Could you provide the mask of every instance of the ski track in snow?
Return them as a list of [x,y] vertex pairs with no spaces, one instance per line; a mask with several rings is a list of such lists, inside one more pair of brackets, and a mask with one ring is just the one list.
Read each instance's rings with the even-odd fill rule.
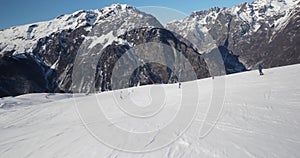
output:
[[[190,128],[177,140],[171,145],[156,151],[144,153],[127,153],[112,149],[102,144],[93,137],[86,129],[78,116],[72,95],[68,94],[31,94],[15,97],[0,98],[0,136],[0,158],[27,157],[130,157],[229,157],[276,157],[280,158],[285,157],[293,158],[300,157],[300,103],[300,65],[282,67],[264,70],[265,76],[259,76],[257,71],[245,72],[226,76],[226,84],[224,106],[217,123],[208,122],[207,124],[215,128],[204,138],[199,137],[199,128],[205,119],[205,113],[210,102],[211,88],[217,77],[213,80],[209,78],[191,82],[183,83],[182,86],[190,86],[197,83],[200,89],[200,99],[201,103],[197,115]],[[163,85],[168,96],[172,99],[172,105],[166,106],[171,114],[178,109],[174,108],[181,102],[173,98],[178,98],[180,92],[177,84],[173,85]],[[111,120],[110,126],[114,125],[122,127],[131,125],[130,120],[125,118],[116,111],[110,111],[109,116],[118,116]],[[148,97],[141,97],[150,86],[137,87],[131,92],[129,97],[138,97],[140,104],[143,98],[148,101]],[[78,94],[79,99],[88,105],[92,96],[83,96]],[[133,130],[137,130],[152,127],[148,122]],[[147,146],[157,139],[156,136],[149,138]],[[170,134],[177,135],[176,131]],[[103,93],[98,96],[107,95]]]

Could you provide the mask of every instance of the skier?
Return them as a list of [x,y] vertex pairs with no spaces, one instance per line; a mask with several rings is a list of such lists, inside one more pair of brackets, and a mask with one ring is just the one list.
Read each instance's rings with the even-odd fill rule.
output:
[[260,64],[258,67],[259,73],[260,75],[264,75],[264,73],[262,71],[263,68]]
[[121,90],[120,93],[120,99],[123,99],[123,95],[121,94],[123,94]]
[[179,88],[181,88],[181,82],[179,82]]

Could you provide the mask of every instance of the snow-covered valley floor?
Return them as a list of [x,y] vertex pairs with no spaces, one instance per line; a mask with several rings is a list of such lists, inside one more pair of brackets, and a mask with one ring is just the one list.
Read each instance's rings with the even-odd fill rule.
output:
[[[211,79],[211,78],[190,82],[183,83],[182,87],[186,87],[198,85],[199,93],[186,95],[193,101],[194,95],[199,95],[199,106],[191,125],[181,136],[172,143],[163,148],[154,151],[137,153],[125,152],[117,150],[127,145],[122,145],[112,148],[102,143],[87,129],[87,125],[82,122],[82,114],[91,113],[90,119],[97,123],[98,119],[93,120],[94,112],[92,104],[101,104],[106,116],[111,122],[107,124],[103,123],[104,126],[116,126],[134,132],[148,131],[168,124],[174,120],[180,107],[185,108],[180,101],[182,91],[178,88],[178,84],[164,85],[154,85],[163,88],[166,99],[164,100],[165,106],[157,112],[162,114],[153,116],[153,120],[143,122],[137,118],[133,119],[123,114],[121,109],[114,107],[116,100],[126,100],[130,98],[137,104],[147,104],[152,101],[147,95],[151,86],[145,86],[93,95],[82,95],[78,94],[74,97],[70,94],[29,94],[16,97],[6,97],[0,99],[0,158],[40,157],[68,157],[73,158],[78,157],[82,158],[101,157],[178,157],[218,157],[222,158],[229,157],[276,157],[280,158],[287,157],[300,158],[300,65],[282,67],[264,70],[265,76],[259,76],[257,71],[253,71],[225,76],[225,83],[223,108],[218,116],[216,124],[205,122],[213,128],[207,135],[201,136],[199,130],[205,119],[211,100],[213,92],[213,84],[220,78]],[[141,150],[150,146],[161,138],[149,137],[150,142],[141,147],[135,147]],[[123,142],[135,142],[123,136]],[[176,131],[169,131],[170,136],[176,135]],[[116,98],[110,98],[111,94],[118,94]],[[109,141],[114,138],[107,135]],[[143,143],[143,139],[137,141]]]

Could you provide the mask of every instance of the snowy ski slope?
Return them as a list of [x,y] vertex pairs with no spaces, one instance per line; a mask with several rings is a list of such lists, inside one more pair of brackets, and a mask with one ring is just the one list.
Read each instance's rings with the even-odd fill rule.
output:
[[[114,98],[108,97],[113,93],[124,100],[131,99],[137,104],[145,106],[151,102],[148,91],[152,86],[145,86],[112,92],[107,92],[95,95],[76,95],[75,99],[69,94],[30,94],[17,97],[8,97],[0,99],[0,158],[43,157],[68,157],[72,158],[81,157],[171,157],[219,157],[223,158],[258,157],[266,157],[281,158],[285,157],[294,158],[300,157],[300,65],[288,66],[264,70],[265,76],[259,76],[257,71],[253,71],[225,76],[225,97],[222,110],[216,124],[208,123],[214,128],[202,138],[199,134],[199,127],[203,122],[211,101],[213,83],[219,81],[220,77],[213,80],[211,78],[183,83],[183,87],[199,85],[199,108],[191,125],[184,134],[173,143],[163,148],[150,152],[139,153],[123,152],[103,144],[88,131],[80,119],[78,111],[84,104],[86,112],[94,113],[90,105],[98,103],[94,101],[96,97],[101,101],[107,116],[112,123],[107,126],[115,126],[133,131],[139,131],[148,130],[157,126],[163,126],[169,122],[179,109],[181,91],[177,84],[169,85],[153,85],[163,88],[166,94],[165,105],[159,112],[162,116],[148,122],[142,123],[123,114],[115,105]],[[145,147],[158,140],[153,137]],[[197,94],[187,94],[192,98]],[[176,135],[175,131],[169,135]],[[124,136],[124,140],[130,141]],[[76,106],[79,102],[81,107]],[[93,120],[97,123],[97,119]]]

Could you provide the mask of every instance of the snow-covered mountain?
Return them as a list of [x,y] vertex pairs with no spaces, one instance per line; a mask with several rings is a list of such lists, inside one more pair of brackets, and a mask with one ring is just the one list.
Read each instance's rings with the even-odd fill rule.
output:
[[[191,71],[183,71],[188,66],[176,67],[176,63],[182,56],[190,63],[196,78],[203,78],[214,75],[227,74],[245,71],[254,68],[260,63],[265,67],[271,67],[300,63],[299,45],[300,41],[299,26],[299,0],[258,0],[251,3],[244,3],[231,8],[213,8],[207,11],[194,12],[182,21],[176,21],[162,26],[156,18],[151,15],[144,13],[133,7],[123,4],[114,4],[101,10],[79,11],[72,14],[61,15],[53,20],[9,28],[0,31],[0,96],[15,95],[31,92],[95,92],[128,87],[138,84],[167,83],[177,82],[182,74]],[[129,77],[128,81],[112,83],[113,71],[124,69],[121,65],[115,66],[121,62],[125,65],[140,64],[133,73],[129,72],[120,74],[120,78]],[[145,61],[145,58],[155,59],[167,65]],[[224,70],[219,70],[219,65],[224,65]],[[127,54],[127,60],[119,59]],[[155,52],[164,52],[159,55]]]
[[262,64],[266,67],[272,67],[296,63],[300,62],[299,46],[300,32],[299,34],[300,19],[300,0],[257,0],[250,3],[244,3],[231,8],[213,8],[209,10],[196,12],[193,13],[182,21],[177,21],[167,24],[166,28],[179,34],[191,41],[200,53],[208,53],[212,50],[219,47],[220,52],[224,54],[229,54],[220,49],[221,46],[234,55],[238,55],[240,60],[248,69],[256,68],[258,64]]
[[[52,92],[56,91],[67,92],[75,91],[86,92],[94,91],[95,89],[91,89],[95,84],[96,91],[103,91],[111,89],[111,74],[115,64],[122,55],[134,47],[146,43],[153,42],[173,46],[178,49],[174,51],[184,51],[195,67],[198,77],[201,78],[209,76],[205,64],[198,53],[174,36],[169,31],[164,29],[157,19],[151,15],[141,12],[135,8],[127,5],[119,4],[114,4],[109,7],[104,8],[100,10],[86,11],[79,11],[72,14],[59,16],[54,20],[10,28],[0,32],[0,53],[3,57],[1,65],[3,71],[13,71],[0,76],[1,80],[0,86],[1,96],[20,94],[30,92]],[[139,68],[140,69],[135,76],[139,76],[139,80],[140,84],[146,84],[154,82],[161,83],[175,82],[177,80],[165,67],[146,63]],[[33,66],[18,67],[15,69],[11,69],[11,64],[20,59],[24,62],[30,63],[33,58],[35,65],[44,65],[38,68],[40,73],[35,73],[28,74],[22,70]],[[30,83],[32,79],[27,76],[34,76],[34,78],[44,78],[43,84],[36,85]],[[80,71],[92,73],[84,75],[72,73],[74,68],[78,71],[78,65],[82,66]],[[130,86],[137,84],[137,80],[132,77],[131,85],[120,85],[119,88]],[[79,75],[78,83],[73,81],[76,85],[72,85],[72,77]],[[28,82],[27,86],[17,86],[16,82]],[[161,58],[157,55],[149,53],[151,58]],[[125,61],[127,65],[136,60],[131,56],[132,60]],[[180,54],[173,53],[169,51],[174,58]],[[141,63],[146,62],[142,59],[136,59]],[[153,71],[159,71],[164,73],[158,74]],[[133,51],[133,56],[137,53]],[[15,77],[20,73],[20,77]],[[167,61],[167,58],[162,59]]]
[[[93,26],[98,25],[107,25],[107,29],[116,31],[119,27],[121,28],[118,33],[121,34],[136,27],[137,25],[144,26],[158,27],[162,27],[160,23],[156,19],[150,15],[141,12],[133,7],[127,5],[119,4],[114,4],[109,7],[106,7],[100,10],[81,10],[71,14],[67,14],[59,16],[53,20],[31,24],[9,28],[10,29],[1,30],[0,45],[0,51],[1,55],[5,55],[9,53],[13,55],[23,53],[32,53],[37,46],[37,42],[42,38],[46,37],[50,38],[56,34],[54,33],[60,33],[64,31],[74,31],[82,28],[82,31],[88,32],[91,31]],[[143,17],[143,21],[131,21],[130,18],[136,20],[132,17],[139,17],[137,16]],[[116,25],[115,21],[117,21],[121,25]],[[123,18],[123,17],[127,16],[127,19]],[[124,22],[126,19],[126,23]]]
[[[299,81],[300,73],[300,64],[270,69],[265,69],[265,76],[259,76],[257,71],[252,71],[215,78],[215,80],[205,79],[182,83],[182,87],[198,87],[199,93],[185,93],[192,99],[182,105],[181,97],[184,93],[178,88],[178,84],[144,86],[90,95],[76,95],[72,99],[70,94],[28,94],[16,97],[6,97],[0,99],[0,153],[0,158],[21,157],[64,157],[77,158],[86,157],[90,158],[99,157],[152,157],[170,157],[175,158],[180,157],[193,158],[206,157],[204,158],[216,157],[244,158],[263,157],[284,158],[282,157],[296,158],[300,157],[300,114],[300,96]],[[148,118],[138,118],[126,115],[117,104],[116,100],[112,98],[113,94],[119,95],[123,90],[123,101],[133,100],[144,107],[152,101],[148,99],[149,89],[162,86],[166,95],[165,105],[158,115]],[[200,96],[199,107],[194,118],[189,127],[182,135],[178,135],[177,130],[169,131],[165,137],[158,137],[164,129],[166,124],[176,123],[180,124],[180,120],[172,119],[179,116],[179,111],[188,108],[190,104],[194,104],[193,99]],[[216,123],[205,121],[213,93],[213,87],[218,85],[218,81],[223,78],[226,82],[223,107]],[[125,149],[139,143],[142,151],[151,149],[151,145],[158,143],[171,136],[179,136],[174,142],[167,146],[156,151],[140,153],[123,152],[117,149]],[[109,133],[108,137],[112,140],[125,142],[109,148],[105,139],[97,140],[95,136],[85,127],[86,125],[105,126],[99,130],[105,130],[104,134]],[[115,127],[131,132],[154,131],[158,133],[143,139],[130,139],[129,135],[118,140],[120,133],[115,133]],[[77,110],[81,107],[91,116],[89,122],[83,123]],[[201,138],[201,128],[203,124],[213,128],[207,136]],[[94,113],[101,109],[108,119],[108,123],[97,118]],[[159,98],[161,93],[153,93],[152,98]],[[106,104],[98,106],[101,102]],[[100,102],[95,101],[97,97]],[[192,115],[189,113],[184,116]]]

